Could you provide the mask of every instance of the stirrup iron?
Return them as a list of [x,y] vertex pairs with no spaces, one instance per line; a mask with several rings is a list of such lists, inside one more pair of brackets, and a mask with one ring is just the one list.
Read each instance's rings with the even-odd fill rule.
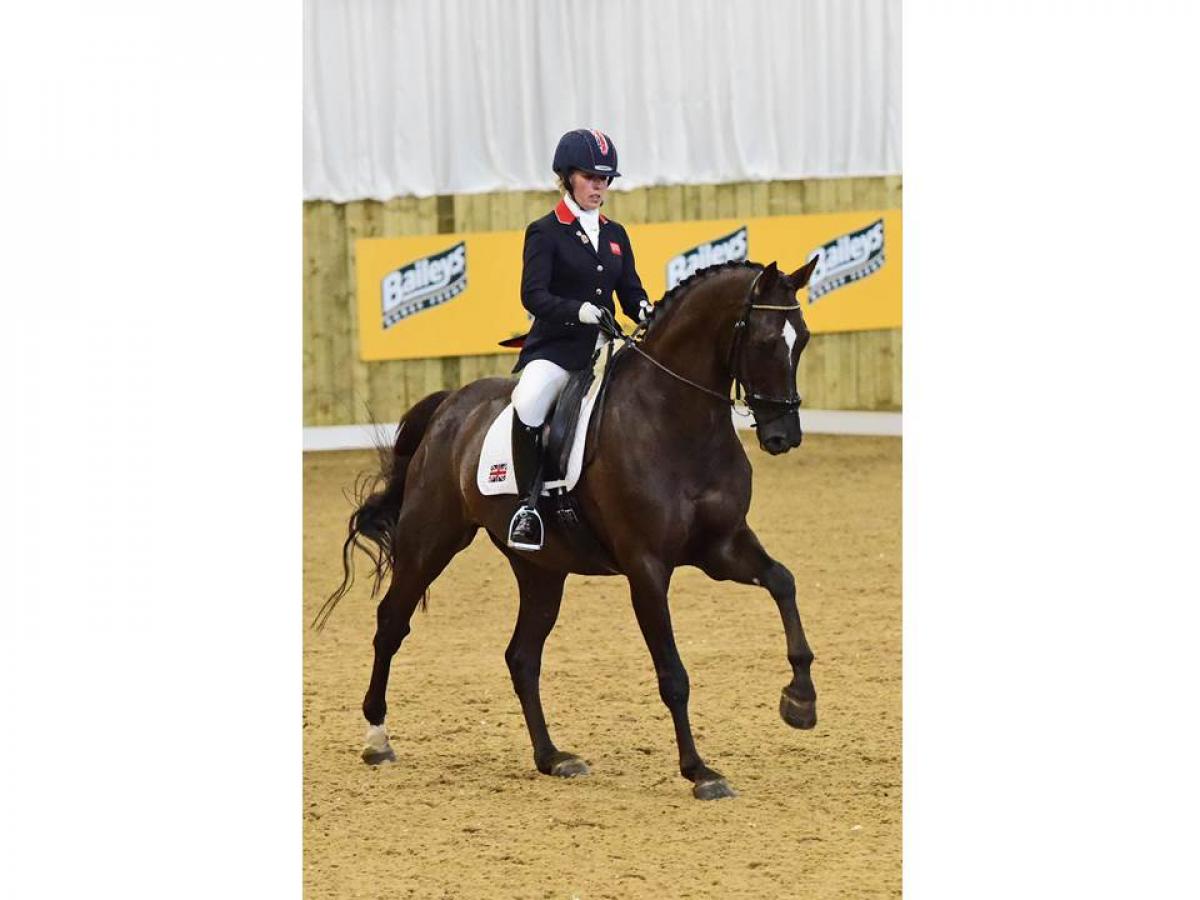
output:
[[[517,509],[510,521],[507,539],[507,545],[512,548],[530,551],[536,551],[542,549],[545,535],[544,524],[537,508],[523,505]],[[519,520],[530,515],[536,522],[536,535],[531,536],[536,538],[536,543],[529,539],[520,540],[513,537]]]

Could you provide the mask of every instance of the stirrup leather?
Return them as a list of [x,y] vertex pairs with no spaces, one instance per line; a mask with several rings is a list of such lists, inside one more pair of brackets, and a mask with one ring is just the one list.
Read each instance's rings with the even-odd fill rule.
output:
[[517,509],[510,521],[507,542],[508,546],[512,548],[533,551],[539,550],[543,547],[544,535],[544,527],[540,514],[535,507],[523,505]]

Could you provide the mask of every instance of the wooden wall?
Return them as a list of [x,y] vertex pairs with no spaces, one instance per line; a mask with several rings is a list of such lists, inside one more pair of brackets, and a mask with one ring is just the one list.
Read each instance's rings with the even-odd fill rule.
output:
[[[357,352],[354,243],[358,238],[469,231],[520,229],[555,205],[557,193],[546,191],[392,199],[386,202],[358,201],[345,204],[317,201],[304,203],[303,355],[304,425],[313,426],[396,421],[416,400],[437,389],[458,387],[482,376],[508,374],[516,358],[508,354],[363,363]],[[834,212],[901,207],[901,177],[887,177],[647,188],[610,194],[605,213],[626,224],[697,219]],[[823,409],[900,410],[901,330],[815,334],[801,359],[798,382],[806,407]]]

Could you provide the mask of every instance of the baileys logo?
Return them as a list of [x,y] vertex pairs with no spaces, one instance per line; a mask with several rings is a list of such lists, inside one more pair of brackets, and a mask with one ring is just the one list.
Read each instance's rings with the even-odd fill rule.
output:
[[829,293],[872,274],[880,269],[885,262],[883,220],[881,219],[864,228],[840,236],[809,253],[808,260],[819,255],[820,259],[812,275],[809,285],[808,302],[812,303]]
[[467,286],[465,241],[446,250],[414,261],[392,271],[383,278],[381,283],[383,328],[386,329],[409,316],[444,303],[461,293]]
[[730,261],[746,260],[748,249],[748,231],[745,225],[737,230],[723,237],[715,239],[683,252],[668,261],[666,269],[666,289],[670,290],[700,269]]

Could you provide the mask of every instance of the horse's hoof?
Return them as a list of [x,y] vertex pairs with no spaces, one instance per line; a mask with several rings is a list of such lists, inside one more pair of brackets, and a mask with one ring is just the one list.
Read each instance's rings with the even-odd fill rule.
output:
[[560,752],[551,761],[548,774],[556,777],[571,778],[590,775],[590,769],[584,760],[572,754]]
[[780,707],[780,714],[785,723],[794,728],[807,730],[815,727],[817,720],[815,700],[802,700],[791,697],[785,687],[781,696]]
[[712,800],[737,797],[737,793],[724,778],[717,778],[696,783],[693,788],[694,797],[701,800]]
[[361,754],[361,758],[366,764],[374,766],[387,762],[394,762],[396,758],[395,754],[390,745],[386,745],[381,749],[372,746],[368,746],[364,748]]
[[368,727],[365,747],[360,756],[367,765],[378,765],[385,762],[394,762],[396,758],[395,754],[388,741],[385,728],[381,725]]

